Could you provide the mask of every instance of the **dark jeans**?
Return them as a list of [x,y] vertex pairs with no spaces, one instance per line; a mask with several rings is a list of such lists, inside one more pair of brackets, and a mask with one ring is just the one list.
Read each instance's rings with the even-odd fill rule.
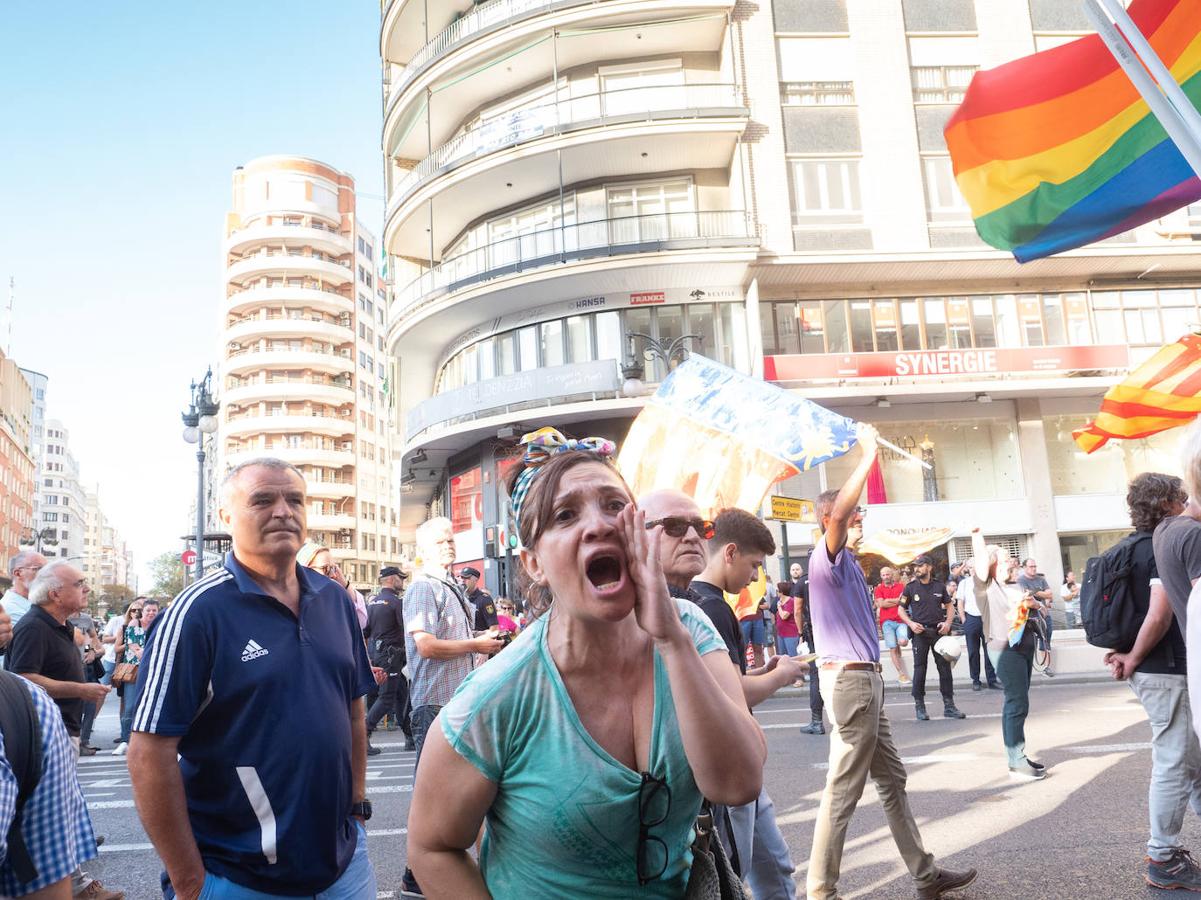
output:
[[408,738],[412,740],[412,730],[409,721],[409,693],[407,680],[403,674],[389,674],[367,714],[366,723],[368,734],[373,732],[382,718],[389,713],[394,714],[402,730]]
[[968,655],[969,668],[971,679],[974,684],[980,684],[980,658],[982,648],[987,681],[991,686],[997,682],[997,675],[990,657],[987,651],[987,641],[983,632],[982,618],[965,612],[966,618],[963,628],[963,632],[966,639]]
[[[809,685],[811,720],[821,722],[823,718],[824,704],[820,691],[818,669],[816,660],[809,662]],[[813,640],[811,636],[805,639],[811,654],[816,652]]]
[[1004,697],[1002,716],[1002,733],[1010,767],[1019,765],[1025,757],[1025,743],[1024,726],[1029,710],[1029,691],[1033,661],[1033,646],[1018,649],[1008,646],[1001,651],[989,650],[1003,687]]
[[940,692],[945,704],[953,704],[953,681],[950,663],[939,654],[933,652],[933,646],[940,637],[935,626],[927,626],[923,633],[914,633],[911,637],[914,664],[912,679],[912,695],[915,701],[924,703],[928,656],[932,654],[938,671]]
[[410,719],[412,734],[416,752],[414,776],[415,777],[426,736],[429,730],[442,707],[431,705],[426,705],[413,708]]

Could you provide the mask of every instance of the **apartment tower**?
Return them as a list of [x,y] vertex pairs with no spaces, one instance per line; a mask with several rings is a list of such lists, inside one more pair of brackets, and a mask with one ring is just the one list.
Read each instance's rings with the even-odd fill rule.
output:
[[378,252],[374,236],[359,224],[353,177],[320,162],[300,157],[272,156],[253,160],[233,173],[233,203],[225,227],[226,298],[223,310],[218,477],[233,464],[267,454],[295,464],[305,476],[309,506],[307,518],[310,538],[327,546],[357,589],[373,588],[380,567],[397,558],[395,493],[392,487],[384,337],[385,302],[376,275]]

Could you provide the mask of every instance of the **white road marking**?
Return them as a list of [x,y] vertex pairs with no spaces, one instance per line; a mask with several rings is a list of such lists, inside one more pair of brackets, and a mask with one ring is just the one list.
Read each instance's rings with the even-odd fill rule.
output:
[[1136,743],[1124,743],[1089,745],[1079,745],[1062,748],[1069,752],[1092,754],[1100,754],[1116,752],[1126,752],[1146,750],[1151,749],[1152,745],[1150,742],[1140,742]]
[[134,808],[134,801],[130,799],[128,800],[106,801],[102,801],[98,803],[87,803],[89,810],[103,809]]
[[89,793],[85,798],[85,800],[90,800],[93,798],[100,797],[115,796],[115,792],[100,792],[98,793]]
[[110,778],[87,782],[85,786],[96,787],[108,787],[129,786],[129,782],[123,778]]

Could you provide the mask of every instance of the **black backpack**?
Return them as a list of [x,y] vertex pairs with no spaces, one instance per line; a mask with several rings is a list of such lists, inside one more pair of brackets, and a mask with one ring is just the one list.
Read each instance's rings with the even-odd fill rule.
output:
[[25,844],[21,831],[23,807],[40,782],[42,774],[42,736],[36,708],[29,691],[20,677],[0,669],[0,733],[3,737],[4,751],[18,784],[18,795],[13,819],[7,835],[8,854],[7,859],[19,884],[28,884],[36,878],[38,873]]
[[1135,549],[1142,540],[1151,541],[1151,534],[1136,533],[1128,536],[1112,547],[1087,561],[1080,593],[1080,610],[1087,641],[1093,645],[1125,653],[1133,647],[1145,615],[1138,604],[1131,579],[1135,558]]

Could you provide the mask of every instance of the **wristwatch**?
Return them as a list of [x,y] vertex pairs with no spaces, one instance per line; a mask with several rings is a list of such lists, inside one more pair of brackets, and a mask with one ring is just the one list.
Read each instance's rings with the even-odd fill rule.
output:
[[363,801],[353,804],[350,811],[352,816],[356,816],[366,821],[371,819],[372,815],[372,804],[370,800],[366,799]]

